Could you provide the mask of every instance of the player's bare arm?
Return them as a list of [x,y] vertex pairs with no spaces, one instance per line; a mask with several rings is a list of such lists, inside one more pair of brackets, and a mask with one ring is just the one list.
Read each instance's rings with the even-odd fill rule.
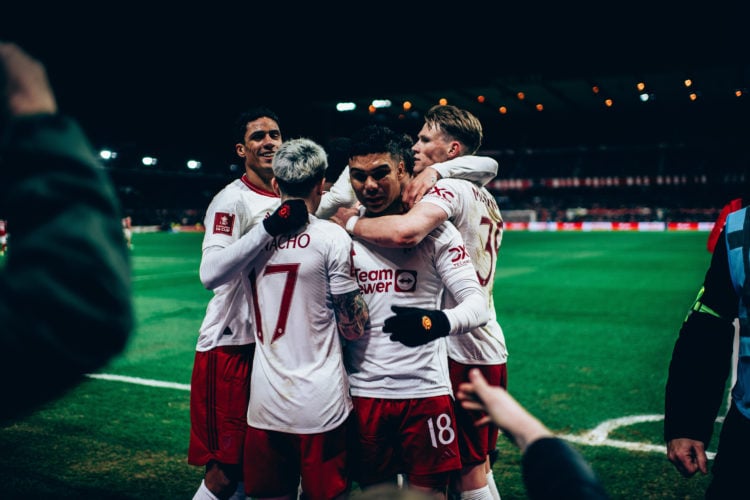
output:
[[365,328],[369,320],[369,309],[360,290],[356,290],[349,293],[333,296],[332,300],[334,312],[337,322],[338,330],[341,336],[348,340],[357,340],[364,334]]
[[352,235],[357,238],[368,241],[383,247],[408,247],[415,246],[434,229],[447,220],[448,214],[440,207],[431,203],[419,203],[406,214],[359,219],[354,226]]

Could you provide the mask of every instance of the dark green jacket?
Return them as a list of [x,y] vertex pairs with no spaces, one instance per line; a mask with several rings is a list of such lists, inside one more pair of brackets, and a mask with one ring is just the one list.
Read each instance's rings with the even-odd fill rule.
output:
[[0,136],[0,215],[8,221],[8,251],[0,270],[0,402],[0,421],[21,416],[60,395],[79,381],[84,374],[100,369],[124,349],[134,324],[130,284],[130,256],[123,236],[120,206],[107,172],[102,168],[85,136],[73,120],[58,115],[39,115],[13,119]]

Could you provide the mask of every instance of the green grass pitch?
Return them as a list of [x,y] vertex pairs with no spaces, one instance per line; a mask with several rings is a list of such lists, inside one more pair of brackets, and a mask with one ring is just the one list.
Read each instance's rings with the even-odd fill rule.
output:
[[[557,433],[568,437],[592,464],[613,498],[664,499],[702,499],[708,477],[682,478],[667,461],[661,437],[664,386],[671,350],[683,318],[697,292],[710,259],[705,246],[707,232],[514,232],[504,234],[494,289],[495,304],[509,350],[509,389],[521,402]],[[165,382],[161,385],[145,385],[124,380],[93,378],[24,419],[0,429],[0,498],[141,499],[190,499],[200,482],[203,471],[186,463],[189,428],[189,385],[196,338],[210,294],[197,279],[202,233],[134,234],[133,285],[138,324],[126,352],[100,373]],[[503,500],[524,499],[519,452],[502,435],[498,443],[500,458],[493,468]],[[633,418],[613,428],[603,441],[587,440],[588,433],[606,421]]]

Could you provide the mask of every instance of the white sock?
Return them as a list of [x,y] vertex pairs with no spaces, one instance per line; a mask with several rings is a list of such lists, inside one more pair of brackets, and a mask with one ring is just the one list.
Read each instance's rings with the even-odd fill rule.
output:
[[244,483],[241,481],[239,481],[235,493],[228,499],[231,500],[246,500],[247,497],[244,490]]
[[492,469],[487,474],[487,481],[490,492],[494,500],[501,500],[500,494],[496,484]]
[[216,496],[207,488],[205,484],[205,480],[202,480],[201,484],[194,496],[192,500],[219,500],[217,496]]
[[466,491],[461,492],[460,495],[461,500],[492,500],[492,496],[490,490],[488,486],[484,486],[484,487],[477,489]]

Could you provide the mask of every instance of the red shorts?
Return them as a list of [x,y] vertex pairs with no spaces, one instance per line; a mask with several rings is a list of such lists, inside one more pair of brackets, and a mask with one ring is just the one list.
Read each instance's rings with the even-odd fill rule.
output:
[[456,432],[453,399],[448,395],[424,398],[404,399],[392,399],[353,397],[354,411],[357,421],[356,436],[353,440],[353,477],[360,485],[367,486],[393,480],[397,474],[404,473],[411,485],[435,487],[437,483],[448,485],[449,472],[461,469]]
[[326,500],[335,498],[349,491],[350,486],[347,457],[347,441],[351,418],[337,428],[328,432],[313,434],[293,434],[264,430],[248,426],[245,441],[245,454],[243,468],[243,478],[246,494],[251,497],[280,497],[289,494],[296,496],[301,477],[302,490],[308,500]]
[[[499,433],[499,429],[494,424],[490,424],[478,427],[474,425],[475,421],[484,416],[485,412],[465,410],[461,405],[457,404],[455,410],[461,460],[464,467],[483,463],[491,450],[495,449]],[[449,370],[452,387],[457,388],[460,383],[468,381],[468,373],[470,369],[475,368],[479,369],[490,385],[507,388],[507,365],[465,365],[449,359]]]
[[212,460],[227,464],[240,464],[247,425],[247,413],[250,384],[250,374],[255,344],[240,346],[221,346],[205,352],[196,352],[191,381],[190,408],[191,427],[188,454],[188,463],[192,465],[205,465]]

